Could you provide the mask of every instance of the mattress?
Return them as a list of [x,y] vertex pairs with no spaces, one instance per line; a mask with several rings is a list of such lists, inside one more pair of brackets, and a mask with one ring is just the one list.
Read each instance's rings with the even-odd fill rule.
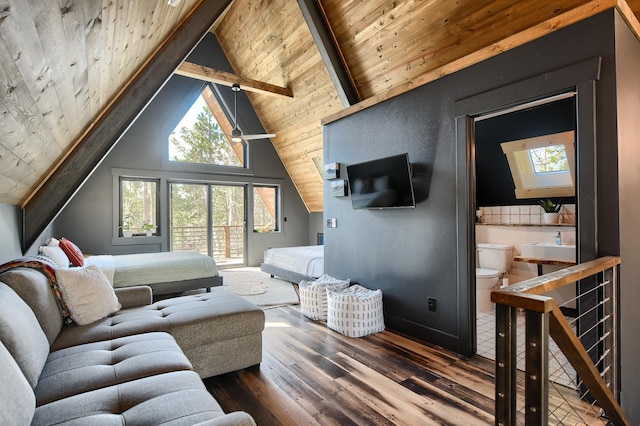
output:
[[86,262],[95,264],[103,270],[108,277],[112,276],[111,281],[114,287],[126,287],[136,285],[150,285],[156,283],[162,283],[212,277],[218,275],[217,267],[213,258],[201,254],[189,252],[158,252],[156,253],[148,253],[110,256],[106,255],[88,257]]
[[264,252],[264,263],[303,275],[311,277],[320,277],[324,272],[324,245],[317,245],[315,246],[302,246],[296,247],[274,248],[269,249]]

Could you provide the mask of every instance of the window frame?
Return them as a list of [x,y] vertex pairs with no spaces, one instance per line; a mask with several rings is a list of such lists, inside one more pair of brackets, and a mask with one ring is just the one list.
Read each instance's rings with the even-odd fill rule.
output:
[[[575,130],[513,141],[504,142],[500,144],[503,152],[506,156],[514,183],[516,199],[563,197],[575,196]],[[530,149],[563,144],[569,168],[568,174],[564,172],[553,172],[541,174],[536,174],[533,168],[529,154]]]
[[[211,163],[203,163],[174,160],[170,158],[171,135],[176,131],[182,120],[188,113],[201,96],[203,98],[213,116],[222,131],[223,134],[227,135],[231,133],[233,127],[231,111],[228,110],[228,106],[221,98],[215,86],[210,83],[206,83],[201,86],[196,95],[188,105],[187,109],[180,117],[178,121],[169,131],[166,141],[166,162],[171,166],[195,171],[202,170],[212,170],[220,172],[233,174],[242,172],[250,169],[249,160],[249,146],[245,141],[239,142],[243,149],[241,162],[240,166]],[[212,95],[208,97],[203,94],[208,89]],[[213,105],[206,99],[210,99],[216,103]],[[231,142],[227,139],[232,150],[233,148]]]
[[[162,235],[160,204],[161,190],[161,179],[150,177],[142,177],[126,176],[122,175],[117,178],[118,203],[117,208],[118,213],[117,218],[117,226],[115,232],[115,236],[119,238],[146,237],[144,238],[159,237]],[[155,231],[151,237],[147,236],[144,232],[133,233],[132,237],[124,237],[123,232],[124,215],[123,204],[123,195],[122,184],[124,181],[139,182],[151,182],[155,183],[155,218],[154,222],[155,227]]]
[[[282,199],[282,188],[280,184],[255,183],[251,185],[252,209],[251,215],[252,231],[253,235],[260,234],[274,234],[282,232],[282,205],[281,207]],[[275,191],[274,207],[275,211],[274,228],[266,232],[256,229],[256,207],[257,203],[256,190],[259,188],[273,188]]]

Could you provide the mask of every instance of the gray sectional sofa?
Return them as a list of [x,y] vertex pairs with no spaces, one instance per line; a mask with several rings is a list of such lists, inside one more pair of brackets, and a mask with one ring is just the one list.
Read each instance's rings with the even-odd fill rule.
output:
[[109,425],[113,424],[184,425],[256,425],[251,416],[244,412],[225,413],[206,389],[200,379],[260,364],[262,355],[262,331],[264,327],[264,312],[254,305],[222,288],[213,288],[211,293],[173,298],[151,304],[151,288],[143,286],[115,290],[122,309],[104,319],[82,326],[66,323],[47,278],[35,269],[17,268],[0,275],[0,381],[0,424],[14,425],[83,424]]

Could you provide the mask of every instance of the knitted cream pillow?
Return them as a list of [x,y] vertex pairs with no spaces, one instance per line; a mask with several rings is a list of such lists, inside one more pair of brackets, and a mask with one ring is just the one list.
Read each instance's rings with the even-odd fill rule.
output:
[[103,318],[121,309],[121,306],[110,283],[104,273],[95,264],[81,268],[57,269],[56,274],[59,287],[72,319],[79,325],[88,324]]

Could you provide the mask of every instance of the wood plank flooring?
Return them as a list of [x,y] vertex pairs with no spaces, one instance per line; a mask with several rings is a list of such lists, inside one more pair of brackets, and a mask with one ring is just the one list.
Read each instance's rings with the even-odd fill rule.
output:
[[494,424],[494,362],[481,357],[466,358],[433,345],[422,344],[387,331],[359,338],[348,338],[327,328],[324,322],[314,322],[303,316],[296,305],[266,310],[266,326],[263,335],[263,361],[260,368],[249,369],[207,379],[204,383],[226,412],[241,410],[249,412],[260,426],[279,425],[488,425]]
[[263,336],[263,361],[259,369],[244,370],[204,380],[205,384],[226,412],[240,410],[248,411],[256,420],[259,426],[278,425],[360,425],[364,424],[387,425],[408,424],[493,425],[493,362],[479,357],[468,359],[437,347],[420,344],[387,331],[356,339],[343,336],[328,329],[323,322],[316,322],[306,319],[296,306],[266,310],[266,326]]

